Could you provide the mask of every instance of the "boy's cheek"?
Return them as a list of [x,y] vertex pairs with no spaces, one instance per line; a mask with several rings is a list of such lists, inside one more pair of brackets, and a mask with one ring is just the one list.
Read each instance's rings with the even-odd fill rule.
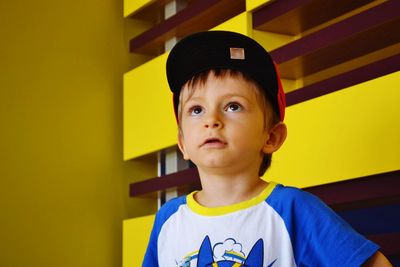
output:
[[190,130],[194,127],[196,127],[199,123],[199,121],[197,121],[191,118],[183,118],[180,126],[183,131],[188,131],[188,129]]

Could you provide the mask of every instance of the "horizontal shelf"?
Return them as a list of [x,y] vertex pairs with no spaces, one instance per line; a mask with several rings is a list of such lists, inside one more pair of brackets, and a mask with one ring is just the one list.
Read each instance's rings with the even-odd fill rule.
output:
[[297,35],[319,25],[335,18],[372,2],[375,2],[372,0],[359,0],[347,1],[327,0],[323,1],[317,0],[287,0],[283,1],[275,1],[256,10],[253,14],[253,28],[259,30],[290,35]]
[[397,31],[400,27],[400,2],[396,1],[390,1],[379,5],[346,19],[315,32],[281,47],[271,51],[271,55],[280,66],[280,73],[282,78],[291,79],[299,79],[303,77],[367,54],[380,49],[399,43],[400,37]]
[[290,92],[286,94],[286,100],[287,106],[293,105],[318,97],[367,81],[395,72],[400,70],[400,53],[395,55],[361,67],[352,69],[349,71],[340,74],[306,86]]
[[[400,171],[391,172],[373,175],[365,177],[316,186],[305,188],[303,189],[316,195],[329,205],[334,207],[343,209],[345,204],[363,201],[370,199],[392,198],[400,195]],[[134,197],[151,193],[157,191],[165,190],[169,188],[186,186],[190,185],[198,187],[200,183],[198,172],[196,168],[192,168],[170,174],[161,177],[157,177],[130,184],[130,196]]]
[[146,180],[130,184],[130,196],[133,197],[148,194],[153,192],[175,187],[181,187],[190,185],[192,186],[196,186],[200,185],[200,182],[197,169],[195,168],[190,168],[185,170],[170,174],[160,177],[151,178]]
[[328,205],[332,207],[336,210],[345,210],[349,208],[355,208],[357,202],[358,203],[357,208],[368,206],[370,206],[368,200],[374,200],[378,202],[383,201],[391,201],[400,197],[400,171],[395,171],[391,172],[378,174],[360,178],[337,182],[328,184],[305,188],[305,190],[319,197]]
[[396,43],[396,44],[383,48],[350,60],[344,62],[322,70],[307,76],[301,78],[302,83],[301,87],[305,87],[324,80],[327,80],[334,77],[347,72],[365,67],[369,65],[380,64],[379,62],[398,56],[400,53],[400,43]]
[[200,1],[195,1],[179,12],[171,17],[163,21],[134,38],[130,40],[130,52],[135,53],[151,55],[156,56],[164,53],[164,43],[173,37],[182,38],[191,33],[198,31],[203,31],[208,30],[237,15],[245,11],[245,1],[243,0],[234,1],[226,0],[202,0]]

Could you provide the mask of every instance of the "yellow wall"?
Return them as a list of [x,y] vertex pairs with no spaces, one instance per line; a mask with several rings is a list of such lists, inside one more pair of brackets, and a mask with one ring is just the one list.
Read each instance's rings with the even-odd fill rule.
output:
[[285,123],[288,127],[288,136],[283,146],[273,156],[273,162],[265,177],[269,180],[277,181],[287,185],[293,185],[299,187],[306,187],[376,174],[398,170],[400,166],[399,150],[400,146],[400,110],[398,103],[400,96],[398,85],[400,78],[400,72],[395,72],[369,81],[288,107],[286,111]]
[[106,267],[122,265],[122,228],[121,221],[125,218],[153,212],[153,206],[145,199],[133,200],[128,198],[128,185],[130,180],[154,176],[154,165],[148,163],[155,161],[138,159],[130,162],[122,162],[122,75],[129,69],[128,44],[124,39],[124,21],[122,15],[122,1],[96,1],[92,0],[74,1],[63,0],[23,1],[0,1],[0,217],[0,266],[14,267],[31,266]]

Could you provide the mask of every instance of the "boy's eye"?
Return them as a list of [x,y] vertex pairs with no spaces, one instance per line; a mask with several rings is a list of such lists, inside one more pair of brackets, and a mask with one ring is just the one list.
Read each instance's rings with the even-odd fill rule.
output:
[[240,111],[242,110],[242,106],[240,104],[236,103],[230,103],[226,106],[225,111],[234,112]]
[[203,113],[203,108],[200,106],[195,106],[189,109],[189,111],[190,115],[194,116],[199,115],[202,113]]

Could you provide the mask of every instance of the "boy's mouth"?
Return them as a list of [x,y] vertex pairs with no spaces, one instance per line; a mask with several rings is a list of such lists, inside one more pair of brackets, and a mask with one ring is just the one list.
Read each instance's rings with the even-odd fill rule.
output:
[[227,143],[221,140],[222,139],[214,138],[209,138],[207,139],[206,139],[202,145],[202,146],[215,147],[221,147],[226,145]]

